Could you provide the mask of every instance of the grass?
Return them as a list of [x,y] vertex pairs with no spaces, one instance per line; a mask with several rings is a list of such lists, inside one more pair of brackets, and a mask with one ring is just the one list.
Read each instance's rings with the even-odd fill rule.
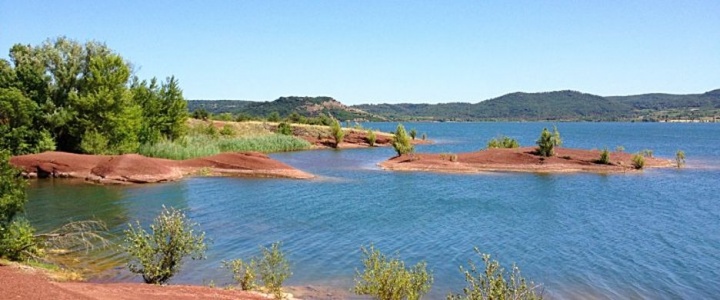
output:
[[225,152],[234,152],[255,151],[264,153],[293,151],[309,149],[311,145],[309,142],[295,137],[275,134],[250,137],[213,137],[208,135],[198,134],[184,136],[174,141],[164,140],[151,145],[142,145],[139,150],[140,154],[150,157],[164,158],[176,160],[181,160],[209,156]]

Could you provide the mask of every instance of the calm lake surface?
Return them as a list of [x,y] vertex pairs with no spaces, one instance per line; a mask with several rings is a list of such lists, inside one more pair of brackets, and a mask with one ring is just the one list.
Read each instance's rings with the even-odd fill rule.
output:
[[[91,185],[64,180],[33,181],[29,190],[28,217],[40,230],[48,230],[70,220],[101,219],[109,225],[117,241],[129,222],[150,223],[164,205],[185,209],[212,241],[206,261],[189,261],[171,283],[224,284],[232,282],[227,270],[220,269],[221,261],[256,255],[259,246],[281,240],[295,272],[287,284],[329,286],[348,291],[352,286],[355,269],[361,267],[359,246],[371,243],[387,254],[397,252],[409,265],[424,259],[436,278],[428,299],[441,299],[450,291],[460,292],[465,280],[457,268],[471,259],[480,260],[472,250],[475,245],[507,266],[516,261],[525,276],[543,285],[546,295],[563,299],[589,298],[606,299],[706,299],[720,296],[720,124],[610,123],[558,123],[565,147],[612,149],[621,144],[628,153],[651,148],[656,156],[672,159],[679,148],[687,154],[687,169],[648,170],[638,174],[554,174],[493,173],[470,175],[390,172],[379,169],[376,164],[394,155],[392,148],[311,151],[275,154],[270,156],[320,177],[314,180],[218,178],[191,178],[173,183],[124,187]],[[522,145],[532,145],[546,123],[406,123],[406,127],[428,135],[436,144],[417,147],[417,152],[463,152],[480,150],[490,138],[502,134],[518,139]],[[112,249],[94,252],[81,266],[105,271],[98,281],[140,281],[123,269],[123,256]],[[364,123],[363,127],[392,131],[397,123]]]

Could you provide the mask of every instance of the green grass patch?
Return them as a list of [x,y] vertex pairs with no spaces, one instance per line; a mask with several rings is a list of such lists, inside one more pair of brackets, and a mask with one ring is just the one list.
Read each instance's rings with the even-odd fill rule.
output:
[[183,137],[173,141],[168,140],[164,140],[154,144],[150,144],[142,145],[139,150],[139,154],[150,157],[173,159],[174,160],[181,160],[214,155],[225,152],[238,152],[253,151],[266,153],[305,150],[311,148],[311,143],[297,137],[275,134],[251,137],[227,137],[223,136],[215,137],[209,135],[195,134]]

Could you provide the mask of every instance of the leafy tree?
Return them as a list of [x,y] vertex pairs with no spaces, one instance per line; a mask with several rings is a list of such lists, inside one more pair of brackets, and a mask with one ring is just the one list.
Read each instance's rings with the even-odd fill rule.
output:
[[537,142],[538,147],[536,151],[538,155],[548,157],[555,155],[555,151],[556,141],[553,134],[548,131],[547,128],[543,128],[543,130],[540,134],[540,137]]
[[462,299],[475,300],[506,299],[529,300],[542,299],[542,293],[538,293],[533,282],[528,282],[521,274],[519,269],[514,264],[510,273],[500,266],[499,262],[491,259],[490,255],[481,253],[476,247],[475,252],[482,257],[483,262],[485,266],[485,270],[480,270],[471,259],[469,262],[469,269],[464,269],[461,265],[460,270],[464,275],[467,285],[463,290],[463,294],[449,294],[447,300]]
[[411,129],[409,133],[411,138],[413,139],[411,140],[415,140],[417,133],[416,129],[412,128],[414,129]]
[[268,116],[267,120],[270,122],[279,122],[281,118],[278,112],[276,111],[272,111]]
[[333,119],[333,123],[330,126],[331,134],[335,141],[335,147],[336,149],[343,140],[345,134],[341,126],[339,121],[337,119]]
[[406,132],[404,127],[402,124],[398,124],[397,128],[392,141],[392,145],[399,156],[405,154],[412,153],[414,150],[414,148],[409,137]]
[[40,251],[34,239],[34,229],[26,220],[16,217],[23,212],[27,201],[26,188],[27,183],[20,175],[20,171],[14,167],[9,163],[10,153],[5,150],[0,150],[0,257],[7,258],[13,260],[24,260],[30,257],[38,255]]
[[256,275],[257,263],[254,258],[253,258],[246,262],[241,259],[235,259],[231,261],[225,261],[222,263],[224,268],[231,270],[233,274],[233,277],[240,286],[242,290],[248,291],[254,289],[256,286]]
[[201,108],[199,109],[194,111],[192,115],[192,118],[202,120],[208,120],[210,116],[208,112],[208,111],[203,108]]
[[406,268],[404,262],[397,258],[389,258],[371,245],[369,249],[364,247],[360,248],[363,254],[363,264],[364,268],[363,272],[356,271],[354,292],[359,295],[368,295],[380,300],[399,300],[403,299],[414,300],[419,299],[430,290],[433,280],[432,274],[427,269],[426,263],[421,262],[410,268]]
[[285,122],[281,122],[278,126],[277,133],[285,135],[292,135],[293,133],[293,131],[290,125],[291,124],[289,124]]
[[163,206],[163,210],[150,226],[150,232],[145,231],[139,222],[135,226],[129,223],[129,228],[125,232],[125,239],[124,250],[133,258],[127,263],[131,272],[142,275],[145,283],[160,284],[165,283],[179,271],[184,258],[189,256],[193,259],[202,259],[207,246],[205,242],[205,234],[196,232],[197,224],[190,221],[183,212],[172,208],[168,209]]

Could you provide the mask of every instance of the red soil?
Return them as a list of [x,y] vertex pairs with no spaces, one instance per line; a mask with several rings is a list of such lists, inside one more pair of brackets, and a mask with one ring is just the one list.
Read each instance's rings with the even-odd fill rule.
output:
[[[620,152],[610,153],[610,165],[595,163],[600,157],[601,151],[563,148],[556,149],[555,155],[551,157],[542,157],[534,154],[535,148],[531,147],[510,149],[489,149],[476,152],[457,154],[457,160],[453,162],[450,158],[450,154],[443,155],[439,154],[414,154],[395,157],[379,164],[383,168],[389,170],[414,171],[427,171],[461,173],[475,173],[489,171],[535,172],[542,173],[577,172],[588,172],[607,173],[630,172],[636,171],[632,164],[632,154]],[[670,160],[646,157],[644,168],[672,167],[674,163]]]
[[200,286],[189,286],[177,285],[163,286],[143,284],[125,283],[100,284],[96,283],[72,282],[54,282],[42,273],[32,268],[16,266],[0,266],[0,299],[53,299],[58,300],[81,299],[108,299],[112,300],[131,299],[248,299],[252,300],[269,299],[264,296],[249,292],[233,290],[226,290]]
[[226,175],[256,177],[272,177],[305,179],[314,177],[312,175],[293,168],[281,162],[274,160],[263,154],[251,152],[245,153],[225,153],[203,158],[176,161],[165,159],[151,158],[136,154],[116,155],[109,156],[103,155],[86,155],[61,152],[47,152],[43,153],[11,157],[10,162],[14,165],[23,169],[26,177],[54,177],[79,178],[100,183],[153,183],[177,180],[187,175],[201,173],[207,175]]

